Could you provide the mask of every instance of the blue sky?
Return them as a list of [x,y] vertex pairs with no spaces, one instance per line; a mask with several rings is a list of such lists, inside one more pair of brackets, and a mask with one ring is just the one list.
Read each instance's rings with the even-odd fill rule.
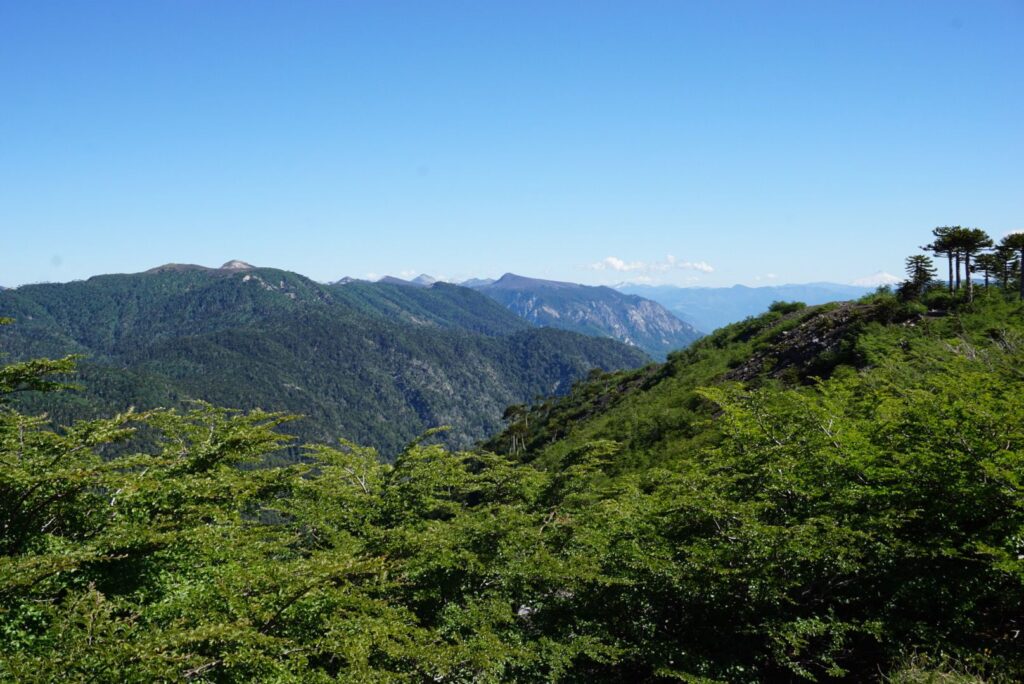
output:
[[998,237],[1024,226],[1024,2],[449,2],[82,1],[0,1],[0,285],[69,280],[107,272],[132,272],[173,261],[216,265],[233,258],[297,271],[318,279],[423,271],[453,279],[507,272],[591,283],[633,280],[709,285],[827,280],[847,282],[877,271],[894,272],[936,224],[980,225]]

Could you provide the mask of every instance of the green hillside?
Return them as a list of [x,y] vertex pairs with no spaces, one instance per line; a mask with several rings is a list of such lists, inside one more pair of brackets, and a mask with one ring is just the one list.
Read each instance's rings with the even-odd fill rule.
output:
[[[1007,236],[997,252],[981,230],[942,226],[928,249],[948,257],[948,283],[935,282],[935,268],[922,254],[907,258],[907,282],[856,301],[814,306],[777,302],[764,315],[727,326],[656,365],[613,372],[586,369],[602,358],[628,363],[625,346],[560,330],[530,328],[483,297],[456,288],[350,284],[322,286],[290,273],[240,267],[216,270],[185,267],[0,293],[21,322],[3,331],[15,351],[79,349],[94,354],[78,376],[86,391],[61,390],[75,361],[34,359],[0,368],[0,679],[14,681],[328,682],[337,681],[557,682],[1016,682],[1024,680],[1024,295],[1019,273],[1024,237]],[[505,429],[473,451],[453,451],[412,433],[441,422],[456,424],[463,444],[496,421],[503,401]],[[408,445],[394,456],[334,438],[340,433]],[[246,412],[184,402],[197,395],[242,408],[272,401],[287,413]],[[301,446],[286,433],[307,436],[310,424],[329,428]],[[277,457],[288,444],[305,458],[289,465]],[[528,405],[524,399],[565,389],[569,394]],[[123,412],[87,421],[69,419],[113,408]],[[132,412],[127,403],[183,407]]]
[[497,429],[506,405],[564,391],[593,368],[637,367],[647,360],[641,352],[613,341],[533,327],[488,298],[467,289],[442,284],[427,289],[365,283],[324,286],[293,273],[265,268],[210,269],[175,265],[143,274],[102,276],[69,284],[28,286],[0,293],[0,314],[17,320],[0,333],[0,348],[16,359],[81,353],[80,392],[56,396],[26,395],[20,405],[48,412],[59,421],[106,415],[130,407],[182,406],[194,398],[243,409],[261,408],[303,414],[288,430],[305,440],[332,440],[341,436],[375,446],[390,456],[429,427],[453,425],[448,444],[465,447]]
[[[779,304],[763,316],[726,327],[660,365],[622,373],[595,373],[564,399],[509,410],[510,426],[483,451],[454,453],[437,446],[412,445],[390,466],[356,445],[307,447],[310,465],[250,469],[284,443],[276,428],[288,417],[208,408],[123,415],[52,431],[45,422],[0,405],[0,552],[0,630],[5,636],[0,678],[18,681],[415,681],[500,682],[1021,681],[1024,665],[1019,639],[1024,591],[1024,308],[1018,299],[991,290],[968,304],[937,292],[923,304],[882,293],[858,302],[812,307]],[[44,388],[47,374],[68,371],[67,363],[39,362],[0,369],[0,396]],[[228,329],[196,342],[227,350]]]

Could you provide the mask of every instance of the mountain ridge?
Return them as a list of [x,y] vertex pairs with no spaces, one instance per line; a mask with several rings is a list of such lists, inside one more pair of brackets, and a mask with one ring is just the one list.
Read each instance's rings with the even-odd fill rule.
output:
[[331,440],[341,436],[374,446],[390,457],[424,430],[448,423],[457,427],[446,437],[448,444],[467,446],[499,428],[504,407],[541,395],[564,392],[593,368],[637,367],[649,361],[643,353],[614,341],[535,327],[477,291],[446,284],[413,288],[382,283],[319,284],[299,274],[263,267],[225,269],[158,269],[136,274],[110,274],[64,284],[29,285],[0,293],[0,314],[17,320],[0,332],[3,348],[14,360],[73,353],[87,355],[81,366],[83,393],[25,401],[60,418],[89,417],[136,407],[179,406],[194,398],[244,409],[282,410],[307,416],[294,424],[294,433],[302,439]]
[[473,288],[537,325],[552,327],[598,336],[607,336],[638,347],[659,360],[669,352],[686,346],[700,337],[701,333],[654,301],[635,295],[622,293],[606,286],[592,286],[526,277],[512,273],[507,273],[494,282],[478,285]]

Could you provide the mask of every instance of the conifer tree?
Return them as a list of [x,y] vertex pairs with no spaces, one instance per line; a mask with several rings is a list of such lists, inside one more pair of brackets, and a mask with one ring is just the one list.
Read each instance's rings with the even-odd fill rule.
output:
[[901,285],[901,290],[906,297],[919,297],[936,276],[937,272],[931,259],[924,255],[911,255],[905,261],[907,280]]
[[998,267],[995,272],[1000,286],[1003,290],[1009,290],[1018,270],[1017,257],[1016,251],[1001,244],[992,252],[993,257],[998,261]]
[[951,295],[954,290],[954,277],[953,270],[955,250],[951,236],[952,232],[959,227],[953,227],[948,226],[934,228],[932,232],[935,239],[929,244],[921,248],[932,252],[938,257],[946,256],[948,264],[948,275],[949,291]]
[[964,266],[964,275],[966,280],[967,300],[971,301],[973,297],[973,284],[971,274],[971,259],[984,249],[992,246],[992,240],[983,230],[975,228],[958,228],[951,232],[953,246],[957,251],[958,264],[957,268],[958,290],[959,288],[959,258],[962,257]]
[[[1000,243],[1000,247],[1008,251],[1016,252],[1019,256],[1018,267],[1018,274],[1024,274],[1024,232],[1016,232],[1005,236]],[[1024,300],[1024,275],[1019,275],[1021,300]]]
[[998,278],[1003,265],[1002,260],[998,254],[994,252],[979,254],[975,261],[975,270],[983,273],[985,290],[989,289],[990,284],[990,279],[994,276]]

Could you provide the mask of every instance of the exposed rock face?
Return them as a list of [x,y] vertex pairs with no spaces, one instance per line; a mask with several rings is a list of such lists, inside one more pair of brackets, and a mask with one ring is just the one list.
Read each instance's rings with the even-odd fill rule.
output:
[[[849,345],[856,338],[850,330],[873,321],[894,322],[886,318],[887,313],[883,307],[856,302],[843,302],[828,310],[800,311],[789,314],[782,319],[782,329],[766,344],[725,375],[726,379],[750,382],[760,377],[781,378],[791,374],[799,378],[826,377],[838,364],[859,365],[859,351]],[[902,321],[909,325],[913,321]]]
[[246,262],[239,260],[230,260],[221,266],[219,270],[251,270],[255,267]]
[[507,274],[496,282],[475,288],[536,325],[565,329],[590,335],[609,337],[640,348],[656,358],[664,358],[669,351],[685,347],[700,337],[701,333],[655,302],[635,295],[626,295],[609,288],[527,278],[511,274]]

